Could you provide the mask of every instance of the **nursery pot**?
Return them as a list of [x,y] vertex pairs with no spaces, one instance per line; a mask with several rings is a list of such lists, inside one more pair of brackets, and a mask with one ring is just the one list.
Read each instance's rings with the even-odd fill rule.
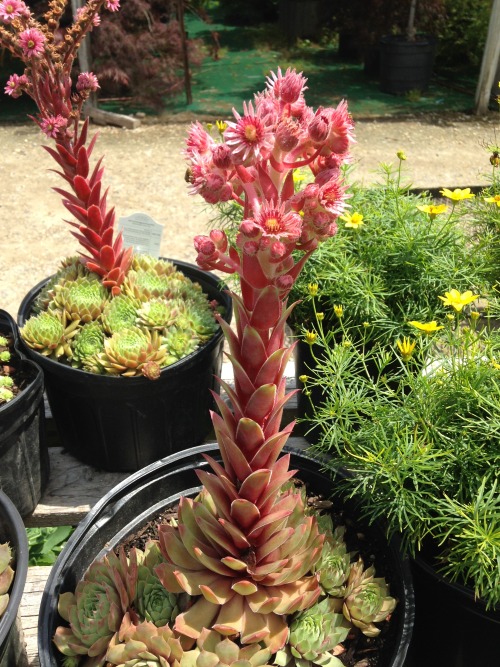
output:
[[[207,469],[208,465],[203,456],[204,451],[220,462],[220,453],[215,442],[174,454],[139,471],[116,486],[99,501],[80,524],[63,549],[50,573],[42,599],[39,617],[38,647],[41,667],[59,667],[62,663],[52,641],[55,630],[62,622],[57,611],[58,596],[62,593],[73,590],[92,562],[114,548],[163,510],[176,505],[181,497],[197,494],[200,488],[195,469]],[[392,594],[399,600],[387,634],[379,667],[402,667],[411,637],[414,607],[410,569],[408,562],[402,559],[396,542],[387,543],[383,531],[376,525],[369,528],[363,525],[381,554],[379,575],[388,578]],[[334,483],[329,475],[322,471],[321,463],[303,451],[288,447],[284,450],[291,453],[290,468],[299,470],[296,476],[304,481],[310,489],[327,497],[331,495]],[[345,505],[346,517],[357,520],[357,508],[353,505]]]
[[472,589],[459,583],[452,583],[437,571],[430,555],[425,550],[412,563],[415,593],[416,619],[413,637],[410,647],[407,667],[441,667],[448,665],[455,667],[470,665],[493,665],[498,663],[498,639],[500,632],[500,608],[487,609],[483,600],[475,597]]
[[4,492],[0,490],[0,543],[8,542],[11,548],[13,556],[13,561],[11,565],[15,573],[14,579],[9,594],[9,603],[4,613],[0,618],[0,667],[27,667],[27,659],[20,621],[18,617],[18,612],[26,581],[28,566],[28,547],[27,536],[23,521],[15,506]]
[[380,89],[384,92],[394,94],[404,94],[410,91],[417,90],[423,93],[428,87],[432,74],[436,48],[436,39],[429,35],[417,35],[414,41],[407,40],[404,36],[389,35],[380,38]]
[[43,373],[39,366],[25,357],[20,348],[19,331],[13,319],[6,311],[0,310],[0,334],[13,338],[13,357],[10,363],[15,369],[14,377],[21,391],[11,400],[0,407],[0,488],[7,494],[19,513],[24,517],[31,513],[38,503],[49,477],[49,466],[47,446],[45,440],[43,390]]
[[[223,334],[220,328],[210,341],[181,360],[163,369],[157,381],[142,377],[125,377],[93,374],[47,358],[24,345],[26,353],[43,368],[49,405],[63,446],[81,461],[105,470],[132,472],[172,453],[201,443],[211,429],[210,409],[214,409],[214,400],[209,390],[219,391],[214,375],[219,377],[222,364]],[[229,322],[232,314],[232,303],[229,295],[219,289],[219,278],[190,264],[176,261],[174,265],[190,279],[199,283],[211,300],[216,299],[224,308],[224,319]],[[21,303],[18,319],[21,327],[28,318],[35,298],[48,280],[44,280],[31,290]]]

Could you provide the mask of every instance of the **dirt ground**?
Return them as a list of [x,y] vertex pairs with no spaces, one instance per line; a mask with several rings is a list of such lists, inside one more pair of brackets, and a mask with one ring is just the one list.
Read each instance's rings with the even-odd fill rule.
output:
[[[45,139],[33,124],[0,126],[0,253],[2,269],[0,283],[0,306],[15,317],[22,298],[36,283],[55,271],[61,258],[77,253],[78,245],[63,220],[67,217],[59,196],[50,189],[62,185],[61,179],[49,169],[55,167],[51,157],[40,148]],[[183,143],[191,119],[176,118],[174,122],[144,122],[135,131],[114,127],[92,127],[100,134],[93,156],[105,155],[105,184],[110,186],[109,201],[116,206],[118,218],[142,210],[164,226],[161,255],[194,262],[193,235],[206,232],[210,213],[203,201],[189,196],[184,179],[185,167],[182,155]],[[368,184],[378,180],[377,170],[380,163],[397,163],[396,152],[401,149],[407,156],[405,167],[406,181],[423,188],[475,186],[488,183],[489,153],[483,145],[496,143],[500,140],[498,113],[482,118],[459,114],[450,116],[426,116],[392,120],[361,120],[356,123],[357,142],[352,153],[355,163],[354,178]]]

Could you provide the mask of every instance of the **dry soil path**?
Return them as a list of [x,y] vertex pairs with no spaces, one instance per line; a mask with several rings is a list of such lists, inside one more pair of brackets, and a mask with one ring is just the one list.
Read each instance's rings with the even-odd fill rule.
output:
[[[0,126],[0,173],[1,183],[0,214],[0,307],[16,316],[20,300],[33,285],[55,271],[61,258],[76,253],[77,245],[63,219],[67,216],[58,195],[50,190],[52,186],[61,186],[60,178],[49,170],[54,166],[49,155],[40,148],[45,139],[32,124]],[[188,196],[184,179],[185,166],[181,152],[189,121],[177,122],[147,123],[134,130],[111,127],[94,128],[100,134],[94,155],[105,155],[105,182],[110,188],[109,201],[115,204],[118,216],[126,216],[139,211],[147,213],[164,226],[161,255],[194,262],[193,236],[206,231],[210,214],[202,201]],[[495,142],[495,130],[498,124],[498,115],[480,119],[463,115],[431,116],[392,121],[358,121],[356,125],[357,143],[354,148],[355,178],[368,184],[376,180],[379,163],[396,163],[396,151],[402,149],[406,153],[405,178],[415,186],[427,188],[486,184],[489,170],[488,153],[482,145]]]

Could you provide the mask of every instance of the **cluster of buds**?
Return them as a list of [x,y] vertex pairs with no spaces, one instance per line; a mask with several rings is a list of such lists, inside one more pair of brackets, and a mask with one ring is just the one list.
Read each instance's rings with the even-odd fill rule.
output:
[[79,11],[72,25],[66,31],[59,27],[67,6],[67,0],[51,0],[43,21],[38,21],[23,0],[0,0],[0,45],[25,64],[23,75],[11,74],[4,91],[14,99],[26,92],[34,101],[39,112],[32,118],[46,136],[55,141],[55,148],[45,147],[60,167],[59,175],[68,183],[69,190],[54,188],[63,198],[63,204],[77,220],[69,223],[75,228],[73,233],[83,247],[82,260],[88,269],[101,276],[103,284],[115,293],[119,292],[131,260],[131,250],[124,249],[121,235],[114,236],[115,209],[108,209],[105,192],[101,191],[103,171],[100,160],[91,172],[89,162],[96,137],[86,147],[88,123],[80,124],[84,102],[99,88],[96,76],[90,72],[81,72],[73,87],[71,72],[78,49],[87,33],[99,22],[99,14],[104,8],[115,12],[119,7],[119,0],[89,0]]
[[[279,70],[268,78],[266,90],[256,95],[254,101],[244,105],[244,115],[234,111],[235,120],[218,126],[222,140],[218,141],[199,123],[192,124],[187,142],[186,155],[189,164],[187,176],[193,194],[200,194],[209,205],[232,200],[242,205],[242,220],[239,226],[235,247],[230,248],[225,232],[214,229],[209,236],[198,236],[195,240],[198,264],[203,268],[239,274],[244,282],[258,288],[265,283],[276,285],[283,296],[288,293],[302,265],[320,241],[334,235],[337,229],[336,220],[345,210],[346,188],[342,183],[340,167],[349,159],[349,148],[353,140],[353,125],[344,100],[335,108],[320,108],[315,111],[305,103],[306,78],[290,69],[284,74]],[[314,180],[299,191],[295,192],[294,171],[308,166]],[[300,261],[295,262],[293,256],[295,249],[305,252]]]

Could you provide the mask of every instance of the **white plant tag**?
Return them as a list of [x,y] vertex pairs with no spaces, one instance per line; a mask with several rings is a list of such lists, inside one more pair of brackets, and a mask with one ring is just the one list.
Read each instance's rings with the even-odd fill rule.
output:
[[118,230],[122,232],[123,236],[124,246],[128,247],[132,246],[135,252],[150,255],[155,257],[159,257],[163,226],[144,213],[137,212],[129,216],[120,218],[118,222]]

